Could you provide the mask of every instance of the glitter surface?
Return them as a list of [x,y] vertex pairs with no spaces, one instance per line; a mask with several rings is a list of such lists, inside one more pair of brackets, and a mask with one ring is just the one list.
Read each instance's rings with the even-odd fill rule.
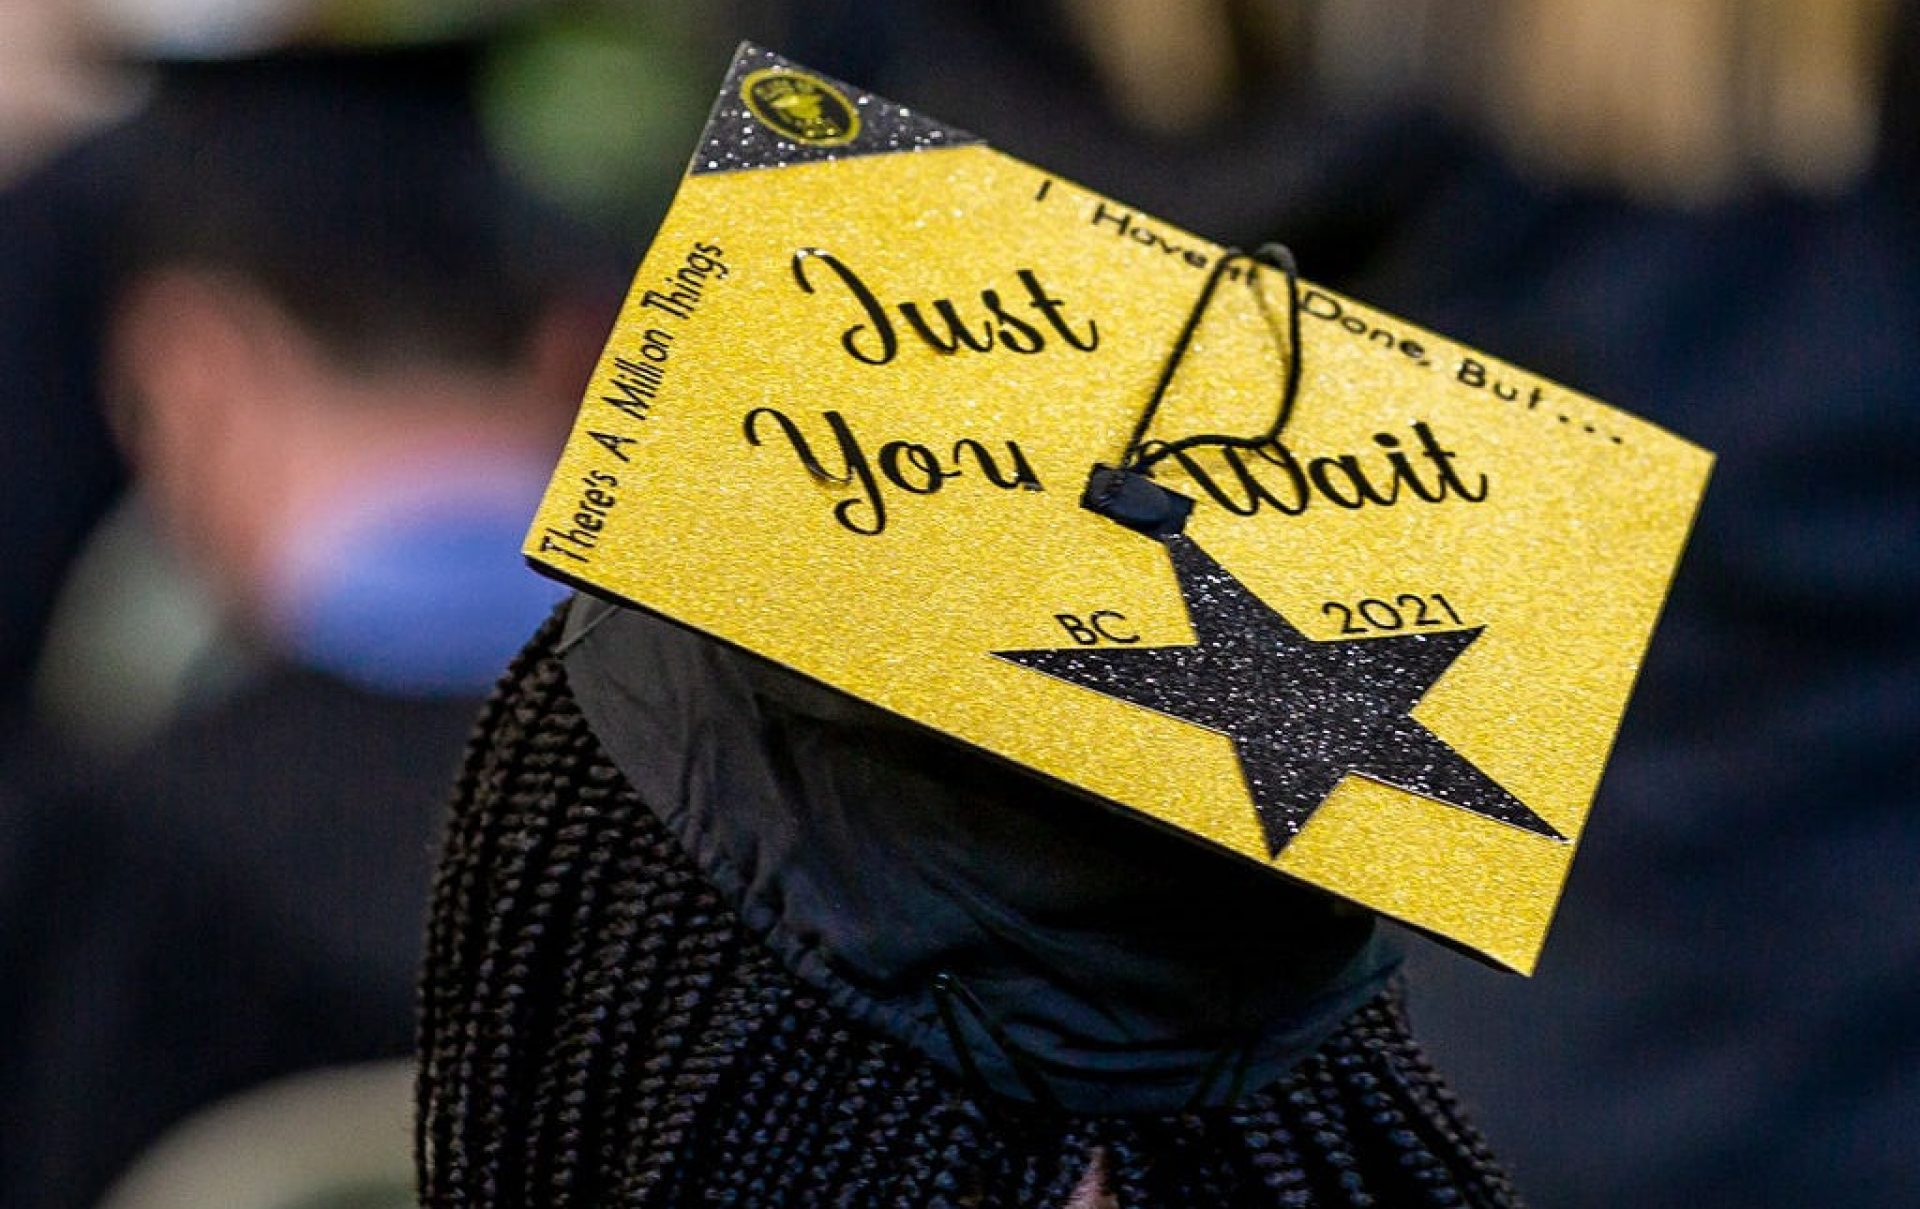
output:
[[[1521,971],[1534,964],[1711,464],[1710,454],[1625,412],[1304,280],[1303,379],[1282,446],[1239,454],[1208,448],[1155,467],[1156,480],[1195,502],[1183,531],[1261,606],[1243,624],[1291,626],[1305,675],[1278,653],[1233,655],[1219,685],[1183,689],[1188,714],[1262,695],[1286,742],[1270,761],[1244,760],[1235,715],[1201,725],[1022,666],[993,652],[1194,647],[1199,625],[1234,604],[1225,580],[1175,573],[1166,546],[1079,506],[1091,466],[1119,459],[1220,247],[832,80],[781,77],[796,68],[751,47],[735,64],[708,134],[633,282],[525,550],[534,562],[1151,820],[1174,833],[1430,930]],[[1259,431],[1272,417],[1278,380],[1270,290],[1250,274],[1224,280],[1147,435]],[[780,120],[817,145],[781,140],[745,106],[740,85],[757,71],[783,83],[756,104],[831,86]],[[1177,668],[1144,672],[1164,687]]]
[[[703,138],[692,159],[689,174],[742,171],[979,143],[978,137],[921,116],[904,107],[802,67],[769,50],[744,42],[736,53],[711,115]],[[824,87],[834,105],[843,99],[856,113],[854,132],[845,142],[828,134],[815,143],[782,131],[748,105],[742,89],[751,77],[768,72],[789,73]]]
[[1009,661],[1226,735],[1232,741],[1272,855],[1278,856],[1347,774],[1357,774],[1556,840],[1565,840],[1557,831],[1411,716],[1408,712],[1478,635],[1478,629],[1315,642],[1308,639],[1185,536],[1164,537],[1197,642],[1182,647],[1077,647],[995,653]]

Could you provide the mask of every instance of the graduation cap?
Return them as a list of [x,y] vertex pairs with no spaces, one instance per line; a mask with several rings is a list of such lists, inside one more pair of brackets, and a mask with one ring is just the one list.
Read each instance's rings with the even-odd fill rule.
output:
[[[636,277],[525,549],[537,567],[816,688],[1050,788],[1062,814],[1091,802],[1149,828],[1161,848],[1357,903],[1524,973],[1534,966],[1621,715],[1712,464],[1707,452],[1633,416],[1049,174],[917,112],[746,45],[738,52],[673,205]],[[582,628],[579,682],[630,682],[654,639],[597,642]],[[582,693],[600,734],[641,726],[643,692]],[[1229,937],[1257,936],[1268,921],[1223,911],[1207,926]],[[711,829],[688,823],[694,853],[716,857]],[[1355,957],[1359,983],[1382,967]]]

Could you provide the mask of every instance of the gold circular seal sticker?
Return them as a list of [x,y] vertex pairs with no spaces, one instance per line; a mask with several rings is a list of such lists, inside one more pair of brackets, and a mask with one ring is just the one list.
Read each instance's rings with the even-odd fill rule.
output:
[[840,90],[815,77],[789,69],[775,67],[758,70],[745,77],[740,86],[741,99],[759,121],[783,137],[800,144],[812,146],[839,146],[851,142],[859,133],[860,121],[857,109]]

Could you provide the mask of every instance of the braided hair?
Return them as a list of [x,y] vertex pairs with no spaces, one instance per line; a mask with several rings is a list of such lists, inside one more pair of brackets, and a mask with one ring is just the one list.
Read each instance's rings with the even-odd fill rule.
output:
[[847,1018],[789,973],[747,930],[609,760],[571,696],[557,652],[558,617],[517,658],[485,710],[459,780],[434,893],[422,992],[416,1145],[422,1205],[437,1209],[507,1206],[659,1206],[707,1203],[749,1206],[1065,1206],[1091,1182],[1116,1206],[1517,1206],[1513,1189],[1414,1041],[1393,990],[1360,1009],[1309,1060],[1235,1105],[1158,1117],[1073,1115],[1017,1105],[970,1086],[911,1047]]

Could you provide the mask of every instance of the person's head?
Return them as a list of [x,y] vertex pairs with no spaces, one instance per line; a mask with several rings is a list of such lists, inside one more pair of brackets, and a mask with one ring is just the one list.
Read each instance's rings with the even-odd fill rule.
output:
[[[1363,922],[1308,892],[1199,853],[1007,769],[639,614],[576,604],[569,629],[556,618],[518,658],[484,715],[458,787],[435,891],[421,1001],[418,1143],[422,1204],[440,1209],[514,1205],[1006,1205],[1011,1206],[1508,1205],[1514,1192],[1411,1038]],[[1179,1029],[1217,1020],[1213,1002],[1262,1002],[1269,991],[1300,1006],[1297,1020],[1244,1019],[1217,1062],[1181,1061]],[[1118,868],[1059,868],[1067,893],[1034,882],[1016,836],[1055,854],[1084,836],[1084,862]],[[1311,1019],[1292,1060],[1259,1086],[1238,1087],[1255,1046]],[[1201,931],[1222,909],[1258,911],[1231,937]],[[1145,909],[1115,924],[1112,891],[1135,883]],[[1264,970],[1246,954],[1296,954],[1300,969]],[[1141,970],[1161,970],[1185,987],[1139,985]],[[1110,894],[1097,919],[1077,912],[1097,893]],[[996,884],[1000,860],[1023,872]],[[739,846],[736,814],[754,819]],[[852,855],[811,855],[841,842]]]
[[597,242],[516,187],[491,158],[470,102],[470,53],[445,49],[378,53],[317,53],[169,66],[151,104],[136,120],[140,145],[127,212],[116,237],[106,370],[124,444],[165,528],[235,604],[252,607],[273,548],[356,477],[411,450],[424,464],[472,451],[522,447],[543,458],[556,449],[614,297]]

